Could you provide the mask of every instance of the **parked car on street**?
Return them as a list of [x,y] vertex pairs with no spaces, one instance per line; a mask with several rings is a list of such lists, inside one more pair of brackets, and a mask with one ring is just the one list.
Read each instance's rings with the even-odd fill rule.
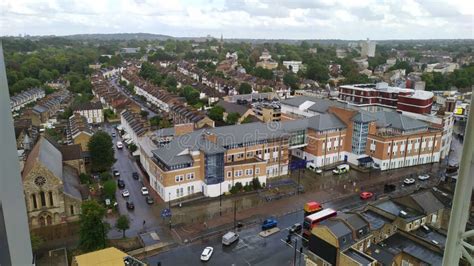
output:
[[415,183],[415,179],[413,178],[408,178],[404,179],[403,183],[406,185],[411,185]]
[[111,135],[113,136],[111,137],[116,137],[116,133],[114,132],[113,131]]
[[129,197],[130,196],[130,192],[126,189],[122,191],[122,196],[125,197]]
[[363,191],[365,192],[361,192],[360,194],[360,198],[364,200],[372,198],[374,194],[371,192]]
[[262,231],[267,230],[268,230],[277,226],[277,221],[274,219],[266,219],[262,224]]
[[385,184],[384,187],[384,193],[388,193],[392,192],[396,190],[396,185],[392,184]]
[[299,223],[294,223],[296,224],[292,225],[290,229],[289,228],[290,233],[300,233],[302,230],[302,225]]
[[117,182],[117,184],[120,189],[124,189],[125,188],[125,184],[124,180],[120,179],[118,179]]
[[227,232],[222,238],[222,244],[227,246],[230,245],[239,239],[239,235],[237,233],[230,231],[231,232]]
[[139,176],[137,172],[133,172],[132,174],[132,178],[136,180],[140,179],[139,178]]
[[127,209],[132,210],[135,208],[134,203],[130,201],[127,201],[126,204]]
[[119,149],[122,149],[123,147],[123,143],[119,141],[116,143],[116,147]]
[[147,196],[146,199],[147,204],[151,204],[150,205],[154,203],[154,201],[152,197],[151,196]]
[[213,253],[213,248],[211,247],[206,247],[203,251],[200,258],[203,261],[209,261],[209,260],[211,257]]
[[117,170],[113,170],[113,176],[117,177],[120,176],[120,172]]
[[149,195],[148,189],[146,187],[142,187],[141,190],[142,195],[145,195],[143,196],[148,195]]
[[423,181],[426,180],[427,180],[431,177],[427,174],[422,174],[424,175],[420,175],[419,174],[418,179]]

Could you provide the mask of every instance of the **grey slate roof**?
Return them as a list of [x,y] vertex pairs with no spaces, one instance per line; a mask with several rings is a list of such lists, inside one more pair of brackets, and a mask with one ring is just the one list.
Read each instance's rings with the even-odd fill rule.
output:
[[315,103],[308,107],[308,110],[315,112],[321,113],[326,113],[328,110],[330,106],[336,106],[354,109],[354,108],[346,104],[335,101],[333,101],[325,99],[320,99],[312,97],[306,96],[300,96],[281,101],[282,106],[283,105],[289,105],[294,107],[298,107],[302,104],[306,102],[311,102]]
[[406,221],[410,221],[415,220],[422,217],[424,215],[412,209],[407,207],[405,207],[400,205],[391,200],[386,200],[384,201],[375,203],[374,207],[378,208],[395,216],[400,217],[400,211],[404,211],[408,214],[404,217],[403,217]]
[[173,127],[169,128],[163,128],[155,131],[154,134],[154,135],[159,136],[174,136],[175,134],[175,128]]
[[39,143],[40,147],[39,148],[38,161],[56,176],[62,178],[63,171],[62,158],[62,153],[49,141],[45,138],[40,138]]
[[359,264],[365,266],[372,265],[370,264],[375,261],[371,258],[366,255],[365,254],[353,249],[348,249],[343,253],[355,261],[359,263],[361,263]]
[[352,231],[343,221],[333,218],[320,222],[320,226],[321,225],[327,226],[330,231],[338,238],[340,247],[343,250],[351,246],[354,242],[353,238],[352,237]]
[[[170,143],[153,151],[153,154],[168,165],[172,165],[192,162],[191,156],[187,155],[178,155],[186,149],[195,150],[200,150],[209,153],[224,152],[226,147],[230,145],[237,145],[245,143],[277,138],[289,136],[290,133],[299,130],[305,130],[309,121],[305,119],[291,121],[275,122],[266,124],[259,122],[205,129],[196,130],[191,133],[174,138]],[[203,137],[207,132],[216,135],[217,139],[216,144],[204,140]]]
[[338,117],[333,114],[327,113],[319,115],[317,115],[309,118],[308,121],[308,127],[313,129],[317,131],[323,131],[337,129],[341,129],[346,128],[346,126]]
[[423,129],[427,129],[428,125],[424,122],[408,117],[396,112],[380,111],[375,113],[377,127],[386,127],[398,129],[402,131],[407,131]]
[[414,257],[431,265],[442,265],[443,254],[433,251],[428,248],[423,246],[404,236],[399,233],[396,233],[384,241],[384,242],[389,249],[394,252],[398,252],[402,251]]
[[377,119],[373,114],[367,111],[359,110],[358,114],[353,117],[352,120],[356,122],[365,123],[376,121]]
[[238,113],[241,115],[245,114],[250,108],[246,106],[228,102],[223,100],[219,100],[217,104],[219,106],[223,107],[226,111],[228,113]]
[[365,210],[367,211],[361,212],[361,214],[369,223],[371,229],[373,230],[377,230],[381,228],[386,224],[390,224],[392,222],[391,221],[383,216],[376,213],[370,210]]
[[434,196],[432,192],[428,190],[420,193],[412,194],[411,196],[416,203],[420,205],[427,214],[432,213],[444,208],[444,205]]
[[83,199],[82,195],[80,191],[80,185],[78,176],[76,170],[72,167],[68,165],[64,165],[63,173],[62,178],[64,190],[63,189],[64,193],[74,198],[81,200]]

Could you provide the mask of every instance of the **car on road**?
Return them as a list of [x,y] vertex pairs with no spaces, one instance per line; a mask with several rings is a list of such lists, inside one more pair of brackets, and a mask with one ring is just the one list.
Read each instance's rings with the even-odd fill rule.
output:
[[229,230],[222,238],[222,244],[228,246],[230,245],[239,239],[239,235],[237,233],[230,231]]
[[148,189],[146,187],[142,187],[141,190],[142,195],[149,195]]
[[125,184],[124,180],[120,179],[118,179],[117,182],[117,184],[120,189],[124,189],[125,188]]
[[300,223],[296,223],[292,225],[289,230],[290,233],[300,233],[302,230],[302,225]]
[[153,205],[154,201],[152,197],[151,196],[147,196],[146,199],[147,204],[151,205],[152,203]]
[[130,196],[130,192],[126,189],[122,191],[122,196],[125,197],[129,197]]
[[424,175],[420,175],[419,174],[418,179],[423,181],[426,180],[427,180],[431,177],[427,174],[422,174]]
[[116,137],[116,133],[114,132],[113,131],[111,135],[113,136],[111,137]]
[[120,172],[117,170],[113,170],[113,176],[117,177],[120,176]]
[[384,184],[384,193],[388,193],[392,192],[396,190],[396,185],[392,184]]
[[364,200],[372,198],[374,194],[371,192],[365,191],[360,193],[360,198]]
[[132,178],[136,180],[140,179],[139,178],[139,176],[137,172],[133,172],[132,174]]
[[277,221],[274,219],[266,219],[262,224],[262,231],[268,230],[273,228],[276,227],[277,227]]
[[131,201],[127,201],[126,204],[127,209],[132,210],[134,210],[135,207],[133,202]]
[[116,147],[119,149],[122,149],[123,147],[123,143],[119,141],[116,143]]
[[403,183],[406,185],[413,185],[415,183],[415,179],[413,178],[408,178],[404,179]]
[[339,165],[333,170],[333,174],[337,174],[336,175],[347,173],[350,169],[349,165],[347,164],[341,164],[343,165]]
[[203,251],[200,258],[203,261],[209,261],[209,260],[211,257],[213,253],[213,247],[206,247]]

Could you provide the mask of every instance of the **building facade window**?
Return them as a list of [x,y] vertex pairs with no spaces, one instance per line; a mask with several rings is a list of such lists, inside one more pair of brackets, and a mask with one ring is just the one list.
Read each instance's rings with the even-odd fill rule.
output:
[[43,191],[41,192],[40,193],[41,206],[44,207],[46,206],[46,197],[44,192]]
[[32,194],[31,197],[32,198],[33,208],[36,209],[38,208],[36,196],[35,194]]
[[73,215],[74,215],[74,206],[72,205],[70,205],[70,214]]
[[49,197],[49,202],[50,206],[54,206],[53,194],[51,191],[47,194],[50,194],[48,195]]
[[187,180],[191,180],[194,179],[194,172],[190,173],[188,173],[186,174],[186,178]]
[[354,122],[353,134],[352,139],[352,152],[358,155],[363,154],[365,153],[365,149],[366,147],[369,128],[369,123],[364,123]]

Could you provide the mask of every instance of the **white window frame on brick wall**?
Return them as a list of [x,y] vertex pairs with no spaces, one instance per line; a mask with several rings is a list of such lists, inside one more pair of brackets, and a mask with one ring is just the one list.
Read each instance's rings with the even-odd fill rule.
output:
[[186,175],[186,179],[189,180],[195,179],[194,178],[194,172],[190,172],[192,173],[187,173]]

